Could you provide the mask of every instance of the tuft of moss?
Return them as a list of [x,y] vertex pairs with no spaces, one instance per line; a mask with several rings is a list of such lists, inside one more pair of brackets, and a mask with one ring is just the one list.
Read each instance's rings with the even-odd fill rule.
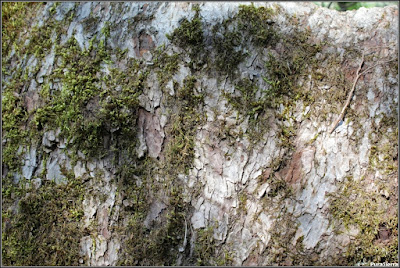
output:
[[[225,35],[230,37],[224,45],[228,44],[233,50],[235,42],[240,45],[242,50],[251,43],[256,51],[263,53],[267,48],[267,59],[265,63],[266,73],[261,75],[266,84],[265,88],[260,88],[256,78],[253,82],[247,78],[239,80],[236,84],[237,93],[224,95],[232,106],[242,115],[249,118],[249,126],[248,135],[251,141],[255,144],[263,138],[263,134],[268,130],[268,117],[274,116],[280,129],[279,136],[281,145],[289,149],[293,148],[292,140],[296,132],[297,126],[293,117],[295,101],[301,101],[308,106],[314,102],[314,92],[305,89],[300,83],[316,68],[317,63],[314,57],[322,48],[322,44],[311,42],[309,31],[297,29],[295,25],[290,33],[282,33],[274,22],[275,9],[262,7],[257,8],[252,5],[240,7],[238,14],[233,18],[215,28],[214,32],[217,36],[219,29],[225,29]],[[221,67],[225,65],[230,60],[222,57]],[[245,55],[243,54],[232,66],[241,62]],[[228,52],[230,59],[235,58],[234,52]],[[218,56],[215,63],[218,69]],[[278,49],[281,53],[275,53]],[[217,52],[219,46],[217,42]],[[283,111],[280,110],[283,105]]]
[[249,49],[250,43],[253,43],[256,49],[263,48],[275,44],[277,40],[277,31],[273,25],[274,23],[273,19],[276,12],[271,8],[261,7],[257,8],[252,4],[250,5],[243,5],[239,6],[239,12],[232,18],[228,19],[221,23],[214,26],[212,30],[213,51],[215,54],[215,59],[210,61],[215,65],[216,70],[221,73],[233,77],[238,66],[249,54],[245,49]]
[[[336,221],[336,230],[340,231],[340,226],[344,226],[346,231],[351,227],[355,228],[359,231],[353,241],[349,246],[346,253],[347,263],[351,263],[355,264],[361,260],[365,262],[398,262],[398,220],[397,213],[387,213],[394,202],[389,202],[386,198],[378,193],[369,191],[365,191],[367,182],[366,180],[355,181],[352,177],[348,177],[346,181],[342,184],[341,192],[330,194],[330,212]],[[387,190],[392,197],[396,195],[393,189],[388,189],[384,185],[378,186],[382,190]],[[387,235],[383,238],[380,232],[385,232]]]
[[217,223],[213,223],[207,227],[200,229],[197,233],[196,240],[193,257],[197,266],[227,266],[232,265],[232,255],[229,251],[225,250],[220,250],[214,237],[214,232],[217,227]]
[[52,181],[43,180],[42,186],[38,189],[22,189],[21,198],[18,203],[18,208],[17,212],[3,212],[2,256],[3,264],[11,266],[54,265],[79,265],[80,238],[82,234],[81,221],[83,214],[82,206],[83,194],[85,190],[83,182],[75,178],[70,177],[71,180],[66,184],[57,185]]
[[373,131],[369,135],[369,139],[372,144],[369,155],[369,168],[372,170],[380,170],[383,174],[388,175],[393,174],[398,171],[398,167],[397,163],[398,157],[398,139],[397,141],[398,133],[397,123],[398,121],[397,113],[397,109],[393,107],[393,114],[382,114],[376,117],[380,117],[381,118],[378,125],[375,122],[375,120],[372,121],[372,127]]
[[247,34],[252,40],[256,46],[261,47],[265,47],[269,45],[274,44],[277,40],[277,33],[273,26],[274,22],[273,17],[275,14],[275,10],[271,8],[262,7],[256,8],[253,3],[250,5],[242,5],[239,7],[239,11],[237,15],[238,25],[238,30]]
[[17,48],[16,54],[18,53],[18,49],[26,41],[20,36],[24,29],[29,26],[29,22],[33,13],[40,7],[40,3],[14,2],[2,2],[2,57],[4,61],[10,53],[13,48]]
[[166,132],[170,138],[169,142],[165,145],[166,169],[174,174],[187,173],[192,165],[194,157],[194,140],[197,129],[196,127],[204,121],[205,117],[201,111],[204,100],[204,96],[195,91],[196,79],[194,76],[185,78],[183,85],[177,89],[175,100],[175,105],[179,104],[175,107],[176,111],[171,119],[171,124],[167,125]]
[[[121,257],[118,265],[145,265],[149,266],[168,265],[172,265],[176,264],[176,258],[178,254],[178,246],[183,245],[184,234],[185,214],[187,214],[187,209],[183,201],[182,188],[170,179],[165,180],[163,185],[154,186],[158,183],[150,179],[153,174],[149,169],[154,168],[155,164],[148,160],[139,160],[136,168],[124,168],[121,177],[123,187],[126,197],[133,200],[133,205],[130,209],[126,209],[122,215],[129,218],[127,226],[124,226],[121,232],[125,238],[125,246],[121,253]],[[159,219],[151,223],[151,227],[149,228],[143,225],[150,207],[150,195],[154,194],[160,190],[156,189],[161,189],[168,198],[167,208],[161,214]],[[132,180],[132,177],[141,178],[140,187],[138,181]]]
[[154,67],[157,68],[156,73],[157,71],[157,75],[158,81],[159,81],[161,86],[163,86],[171,79],[174,74],[176,74],[179,69],[179,67],[180,55],[176,53],[169,56],[165,50],[165,46],[161,46],[156,49],[154,55]]
[[242,36],[239,30],[229,30],[229,24],[227,23],[215,25],[213,31],[213,45],[216,56],[214,62],[215,67],[217,71],[223,74],[228,74],[229,76],[233,76],[236,70],[238,65],[245,59],[247,55],[241,47],[242,40]]
[[193,9],[195,12],[194,18],[190,21],[185,17],[180,24],[180,26],[173,31],[172,34],[166,34],[167,38],[171,41],[171,43],[183,49],[190,55],[192,59],[196,58],[203,50],[204,37],[203,35],[202,24],[200,16],[200,9],[198,5],[194,5]]

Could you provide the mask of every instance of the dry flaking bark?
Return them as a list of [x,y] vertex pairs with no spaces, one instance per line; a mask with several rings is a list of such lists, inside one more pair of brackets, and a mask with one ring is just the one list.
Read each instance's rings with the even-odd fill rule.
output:
[[[222,2],[192,3],[179,2],[123,3],[92,2],[80,3],[52,3],[42,4],[3,4],[2,116],[3,120],[2,257],[4,265],[349,265],[361,262],[397,262],[398,148],[398,95],[397,60],[398,7],[362,9],[342,13],[306,3],[227,3]],[[344,117],[330,134],[329,129],[343,108]],[[357,87],[349,104],[344,105],[357,75]],[[374,66],[368,73],[359,76],[360,60],[366,68]],[[362,52],[376,47],[376,52],[368,55]]]

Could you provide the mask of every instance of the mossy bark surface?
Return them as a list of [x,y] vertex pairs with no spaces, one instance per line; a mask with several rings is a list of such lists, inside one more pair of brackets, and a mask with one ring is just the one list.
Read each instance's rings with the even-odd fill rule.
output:
[[[398,263],[398,64],[398,7],[364,9],[342,13],[318,7],[310,3],[200,3],[178,2],[124,3],[91,2],[79,3],[2,3],[2,265],[151,265],[354,265],[358,263]],[[329,129],[340,113],[351,89],[363,54],[363,69],[375,66],[357,80],[355,91],[344,117],[331,134]]]

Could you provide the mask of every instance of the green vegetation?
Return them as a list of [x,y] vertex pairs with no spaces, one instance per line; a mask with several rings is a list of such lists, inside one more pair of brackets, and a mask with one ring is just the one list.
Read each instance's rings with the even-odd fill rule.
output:
[[[83,215],[82,204],[83,196],[85,189],[85,184],[80,180],[69,175],[70,181],[66,184],[57,185],[52,181],[42,180],[43,184],[37,191],[33,185],[28,189],[20,189],[19,196],[22,196],[18,204],[18,210],[7,209],[3,208],[2,216],[3,224],[2,257],[4,265],[20,266],[49,265],[78,265],[80,247],[79,242],[81,236],[83,232],[81,221]],[[7,199],[11,198],[8,194],[3,192],[3,198]],[[18,192],[15,189],[8,188],[12,190],[11,196]]]
[[[18,186],[13,184],[14,172],[19,172],[21,167],[21,155],[25,149],[30,150],[26,146],[41,140],[45,131],[61,129],[60,138],[66,138],[70,157],[76,161],[80,150],[88,157],[97,159],[116,152],[115,159],[125,152],[133,152],[136,145],[136,120],[138,105],[138,96],[143,88],[147,73],[141,72],[140,62],[129,61],[127,73],[111,68],[110,75],[100,78],[102,64],[110,64],[110,52],[106,46],[109,31],[107,24],[98,41],[96,36],[89,43],[89,48],[81,50],[76,40],[72,37],[63,46],[59,45],[61,33],[66,30],[62,24],[50,18],[42,27],[33,27],[30,40],[18,49],[20,57],[26,55],[39,60],[35,70],[12,69],[13,75],[3,92],[3,137],[6,141],[4,146],[3,163],[9,172],[3,180],[3,226],[15,226],[10,229],[3,229],[3,259],[6,265],[78,265],[79,255],[79,240],[82,233],[80,219],[82,215],[81,206],[83,195],[83,182],[70,174],[66,174],[68,179],[67,185],[56,185],[52,182],[44,181],[47,169],[44,163],[42,175],[43,185],[38,189],[25,187],[23,179]],[[54,68],[50,75],[44,77],[44,83],[37,87],[40,98],[39,107],[27,112],[21,88],[28,86],[29,81],[41,69],[41,61],[52,49],[55,53]],[[46,163],[48,155],[40,148],[38,162]],[[12,212],[13,204],[18,204],[19,213]],[[111,90],[117,86],[123,87],[120,91]],[[59,38],[50,39],[54,31]],[[54,85],[61,85],[57,90]]]
[[[127,211],[127,216],[130,220],[124,233],[127,238],[126,242],[127,246],[123,251],[124,257],[120,265],[174,265],[178,252],[177,248],[183,244],[185,225],[185,216],[189,211],[183,200],[183,190],[180,182],[177,178],[179,174],[187,173],[192,166],[194,151],[194,136],[196,132],[196,127],[204,117],[197,112],[203,101],[203,96],[195,92],[196,78],[189,77],[184,80],[182,87],[177,87],[175,96],[165,100],[175,112],[166,128],[166,133],[169,139],[164,148],[165,160],[159,164],[147,158],[134,161],[134,168],[130,168],[128,174],[121,174],[123,188],[126,195],[134,200],[134,211]],[[149,210],[150,202],[148,197],[150,193],[156,194],[160,189],[168,198],[167,208],[160,214],[160,219],[154,222],[149,230],[143,223]],[[155,174],[160,174],[164,178],[158,182],[154,180]],[[142,179],[141,186],[137,187],[137,181],[131,179],[134,177]],[[123,168],[124,172],[129,169]]]
[[161,86],[164,86],[167,82],[171,80],[173,75],[178,71],[179,67],[179,63],[180,59],[179,54],[168,55],[165,51],[165,47],[164,46],[160,46],[155,52],[154,59],[154,66],[158,69],[156,69],[158,81],[159,81]]
[[21,41],[19,38],[20,33],[29,25],[29,21],[32,15],[39,6],[39,3],[15,2],[2,2],[2,52],[3,62],[7,56],[8,56],[12,49],[21,46]]
[[276,31],[273,26],[274,21],[272,20],[274,13],[274,9],[262,7],[257,8],[253,5],[244,5],[239,7],[239,11],[237,15],[230,19],[228,19],[219,24],[215,25],[212,30],[213,34],[213,49],[216,52],[214,64],[217,71],[230,76],[233,76],[237,67],[249,54],[245,52],[245,46],[248,45],[248,40],[250,40],[259,48],[268,46],[276,43]]
[[368,8],[377,7],[382,7],[390,5],[399,5],[397,4],[399,3],[395,2],[379,1],[381,2],[316,2],[314,3],[320,6],[325,7],[326,7],[338,10],[339,11],[354,10],[358,9],[362,7]]
[[[346,254],[348,264],[355,264],[360,261],[369,262],[387,262],[392,263],[398,261],[398,221],[397,212],[390,209],[398,201],[388,199],[378,193],[370,191],[365,191],[368,183],[365,178],[356,182],[352,177],[348,177],[342,186],[341,192],[331,194],[331,202],[330,211],[336,220],[344,224],[346,231],[336,228],[336,230],[346,233],[347,230],[352,227],[359,230],[358,234],[354,237],[354,241],[350,244]],[[393,198],[396,194],[394,187],[388,187],[380,181],[379,189],[382,191],[388,191],[388,195]]]
[[2,93],[2,120],[3,139],[6,139],[6,143],[3,147],[2,155],[3,163],[12,171],[17,171],[21,164],[19,157],[16,153],[18,150],[19,146],[23,145],[27,143],[26,137],[28,136],[28,131],[26,130],[25,123],[27,119],[27,113],[25,108],[23,105],[21,97],[13,90],[18,84],[14,81],[11,86],[6,88]]
[[[182,245],[184,237],[184,229],[186,209],[182,199],[182,189],[173,186],[168,188],[163,189],[169,197],[169,201],[166,210],[161,213],[161,219],[151,224],[150,228],[146,227],[144,223],[149,206],[149,192],[155,190],[147,188],[152,184],[142,181],[142,187],[137,187],[132,193],[131,188],[125,190],[129,197],[134,198],[133,211],[125,211],[124,215],[129,218],[128,224],[121,232],[126,237],[124,249],[118,265],[148,265],[152,266],[163,265],[176,265],[176,258],[178,254],[178,246]],[[124,186],[135,185],[124,183]]]
[[205,116],[200,112],[204,101],[204,96],[196,92],[196,77],[187,77],[183,82],[182,87],[177,88],[176,97],[170,100],[170,105],[175,108],[174,114],[171,119],[171,123],[166,130],[167,135],[171,138],[165,148],[167,170],[177,174],[182,173],[188,173],[188,172],[192,165],[194,153],[194,139],[196,132],[196,127],[200,125],[204,122]]
[[226,250],[221,247],[217,246],[216,241],[214,237],[214,232],[218,225],[217,223],[213,223],[207,227],[200,229],[197,233],[195,248],[193,257],[195,261],[195,265],[200,266],[227,266],[232,265],[232,254]]
[[268,193],[263,196],[262,199],[263,210],[259,214],[255,214],[253,220],[259,224],[263,224],[258,215],[263,212],[267,215],[274,218],[274,225],[270,230],[271,237],[267,247],[262,254],[268,255],[268,265],[308,265],[317,264],[310,258],[310,254],[305,258],[306,254],[302,241],[303,237],[299,237],[295,244],[293,241],[296,235],[298,228],[298,223],[296,220],[294,215],[288,211],[285,205],[286,202],[294,197],[293,194],[292,187],[288,184],[277,173],[284,163],[284,159],[277,160],[272,169],[271,174],[267,177],[264,175],[260,175],[258,179],[259,185],[266,182],[270,183]]
[[213,226],[209,226],[209,227],[202,229],[198,231],[198,235],[197,242],[195,248],[196,255],[197,261],[196,265],[199,266],[207,266],[211,265],[215,262],[216,250],[213,237],[214,231],[215,228]]
[[[89,102],[95,98],[100,93],[97,85],[99,81],[96,75],[105,56],[104,45],[97,52],[95,57],[90,57],[91,48],[87,51],[82,52],[79,47],[75,39],[71,38],[63,48],[57,48],[56,54],[61,55],[62,62],[60,66],[54,70],[52,77],[50,77],[50,82],[59,79],[63,86],[61,90],[50,95],[45,106],[38,108],[32,121],[39,132],[46,126],[51,126],[61,129],[61,136],[67,138],[67,144],[73,140],[72,144],[75,148],[75,155],[78,149],[82,150],[86,155],[91,154],[91,156],[97,155],[97,148],[103,143],[98,139],[103,135],[100,122],[88,112],[92,112],[96,116],[96,111],[88,111],[87,107]],[[44,91],[42,95],[48,95]],[[66,67],[67,71],[63,71]]]
[[398,161],[398,126],[397,128],[398,122],[397,109],[393,108],[393,114],[383,114],[379,115],[380,121],[378,125],[373,120],[372,127],[373,131],[369,132],[369,141],[373,144],[370,150],[369,161],[370,169],[375,170],[379,170],[383,172],[383,174],[388,175],[396,173],[398,170],[397,159]]
[[[319,66],[314,56],[321,51],[323,44],[310,42],[310,31],[298,29],[296,26],[291,33],[285,34],[280,33],[278,26],[274,26],[274,16],[276,12],[269,8],[251,6],[241,6],[238,15],[228,22],[233,25],[238,25],[237,33],[241,33],[240,44],[246,44],[245,40],[251,40],[255,49],[267,48],[271,51],[277,50],[279,45],[280,54],[268,52],[268,59],[265,63],[266,73],[262,75],[267,88],[259,88],[256,82],[246,78],[239,80],[236,84],[237,94],[225,93],[227,100],[244,118],[249,116],[249,129],[247,135],[254,144],[261,140],[264,134],[269,128],[268,118],[274,115],[280,128],[279,137],[282,145],[290,149],[293,148],[292,140],[297,128],[293,118],[295,101],[301,100],[306,105],[314,103],[315,92],[304,88],[300,83]],[[295,26],[295,18],[290,19]],[[283,110],[279,112],[280,106],[284,106]],[[227,39],[228,44],[231,39]]]
[[265,251],[268,252],[269,261],[269,265],[278,266],[284,264],[292,266],[292,265],[299,266],[310,266],[317,265],[315,258],[315,254],[306,253],[304,249],[303,240],[304,236],[301,236],[293,243],[298,227],[298,223],[293,220],[293,215],[292,215],[286,211],[279,214],[277,218],[273,228],[271,230],[271,240]]
[[194,5],[193,10],[195,11],[195,15],[191,21],[185,18],[181,23],[179,27],[175,29],[171,35],[167,34],[167,38],[175,45],[181,48],[193,59],[197,58],[203,50],[203,46],[204,39],[203,35],[202,24],[200,16],[200,10],[198,5]]
[[239,7],[239,11],[237,15],[237,22],[238,30],[244,33],[244,37],[248,37],[251,38],[255,45],[259,47],[266,47],[269,45],[274,45],[277,40],[277,33],[272,25],[274,24],[273,17],[276,14],[273,8],[269,8],[261,7],[257,8],[253,5],[243,5]]
[[[216,226],[210,225],[196,233],[184,231],[192,209],[185,200],[181,175],[188,175],[193,165],[197,127],[207,122],[204,106],[205,91],[200,85],[199,69],[207,65],[206,71],[226,75],[235,86],[235,93],[223,93],[229,104],[244,119],[249,118],[248,133],[235,133],[221,123],[220,137],[229,137],[233,141],[246,135],[253,145],[262,140],[265,133],[272,127],[270,117],[278,127],[278,137],[283,148],[287,149],[282,159],[276,159],[272,174],[266,179],[270,184],[270,190],[263,198],[264,208],[278,219],[268,252],[272,263],[282,263],[289,258],[294,264],[311,264],[301,256],[296,258],[295,253],[303,253],[302,237],[292,246],[296,228],[283,229],[295,225],[287,211],[275,212],[282,207],[282,202],[292,196],[291,188],[276,173],[286,165],[292,151],[298,124],[294,117],[297,102],[312,107],[309,118],[327,121],[329,116],[339,110],[347,94],[347,90],[314,90],[305,86],[309,76],[318,85],[329,83],[348,89],[345,77],[340,71],[343,66],[336,55],[324,60],[330,64],[330,69],[320,70],[316,56],[327,44],[314,42],[308,30],[298,28],[295,17],[286,18],[293,26],[292,31],[283,33],[275,20],[280,10],[276,8],[257,8],[253,5],[240,6],[238,14],[211,29],[210,46],[205,47],[204,25],[201,19],[199,6],[194,5],[194,16],[190,21],[186,19],[167,37],[172,44],[182,49],[178,54],[162,46],[152,51],[153,65],[148,65],[141,60],[130,59],[125,51],[111,49],[108,44],[114,27],[106,22],[101,32],[89,41],[88,47],[82,49],[73,35],[64,45],[60,45],[62,34],[66,34],[68,26],[74,16],[73,9],[61,23],[51,18],[41,27],[33,26],[30,30],[29,42],[23,32],[39,5],[23,3],[3,3],[3,75],[9,76],[2,92],[3,120],[3,167],[8,172],[3,179],[3,262],[8,265],[79,265],[79,238],[93,230],[82,230],[82,201],[91,186],[62,168],[68,182],[58,185],[45,179],[48,154],[39,146],[44,133],[50,130],[60,130],[59,138],[67,140],[65,152],[75,165],[81,151],[87,160],[97,161],[105,157],[112,157],[112,165],[117,171],[113,179],[123,200],[130,200],[133,205],[121,207],[118,225],[114,230],[121,235],[123,247],[120,253],[120,265],[177,265],[177,255],[185,258],[190,254],[188,245],[182,253],[178,249],[185,240],[197,235],[192,259],[187,260],[190,264],[205,265],[230,265],[233,257],[213,237]],[[365,258],[377,261],[394,261],[396,228],[394,216],[383,220],[383,209],[386,204],[382,196],[363,193],[350,181],[341,195],[332,199],[332,214],[347,226],[358,225],[362,234],[349,249],[349,261]],[[155,73],[163,94],[161,101],[164,107],[168,107],[164,141],[159,159],[152,159],[147,154],[139,159],[136,152],[137,144],[138,115],[141,108],[139,97],[148,90],[147,79]],[[379,124],[380,133],[372,132],[369,138],[375,144],[372,148],[370,158],[371,169],[384,170],[388,175],[396,171],[397,149],[389,146],[398,134],[397,129],[388,129],[396,125],[395,117],[383,115]],[[40,175],[43,185],[39,188],[27,187],[24,178],[17,184],[13,183],[15,173],[21,173],[21,156],[33,145],[38,145],[37,163],[42,163],[43,170]],[[25,91],[41,69],[44,59],[51,53],[55,54],[52,72],[44,77],[36,88],[41,100],[28,111]],[[238,78],[237,67],[250,55],[247,50],[264,57],[266,71],[255,79]],[[11,68],[10,53],[14,47],[17,63],[38,60],[34,69]],[[144,224],[154,201],[167,205],[153,222]],[[377,236],[382,228],[389,230],[392,240],[384,248],[376,246]],[[172,79],[181,65],[190,67],[191,73],[180,83]],[[253,197],[243,192],[239,197],[239,212],[246,213],[246,205]],[[314,110],[320,97],[332,101],[319,115]],[[91,15],[83,22],[85,31],[89,31],[100,22]],[[356,123],[360,123],[351,109],[346,117]],[[142,18],[136,16],[130,24],[133,28]],[[48,11],[54,15],[58,7],[55,3]],[[352,199],[351,206],[344,204],[344,197]],[[347,50],[346,55],[359,56],[356,52]],[[171,81],[174,95],[166,87]],[[362,212],[352,210],[362,206]],[[316,133],[310,144],[318,138]],[[361,223],[370,221],[371,225]]]

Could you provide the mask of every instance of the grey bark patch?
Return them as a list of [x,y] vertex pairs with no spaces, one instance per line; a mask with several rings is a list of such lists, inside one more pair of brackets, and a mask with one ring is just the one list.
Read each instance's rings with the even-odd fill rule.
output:
[[204,213],[199,211],[194,213],[191,219],[192,225],[194,229],[198,229],[203,228],[207,225],[205,225],[205,220]]
[[57,21],[60,21],[64,19],[66,14],[74,8],[75,4],[76,3],[70,2],[63,2],[65,3],[60,3],[60,4],[57,9],[56,13],[55,18]]
[[[140,143],[139,148],[140,155],[143,155],[147,147],[149,156],[153,158],[157,158],[160,154],[164,140],[165,135],[163,129],[161,128],[160,121],[157,115],[152,114],[142,109],[139,112],[139,139]],[[143,141],[145,141],[145,146],[143,142]]]
[[66,183],[67,181],[65,176],[63,175],[62,175],[59,163],[58,164],[58,160],[55,156],[55,158],[49,158],[47,162],[47,170],[46,179],[55,181],[57,184]]
[[167,207],[163,202],[155,201],[150,207],[149,213],[147,215],[145,220],[143,224],[148,228],[150,228],[152,221],[154,221],[160,215],[163,210]]
[[78,21],[82,20],[86,18],[90,15],[91,11],[92,2],[87,2],[83,4],[79,7],[77,14],[77,19]]
[[24,165],[22,168],[22,176],[27,179],[30,180],[36,167],[37,167],[36,154],[36,148],[34,147],[32,148],[31,148],[29,152],[26,153],[25,158]]

